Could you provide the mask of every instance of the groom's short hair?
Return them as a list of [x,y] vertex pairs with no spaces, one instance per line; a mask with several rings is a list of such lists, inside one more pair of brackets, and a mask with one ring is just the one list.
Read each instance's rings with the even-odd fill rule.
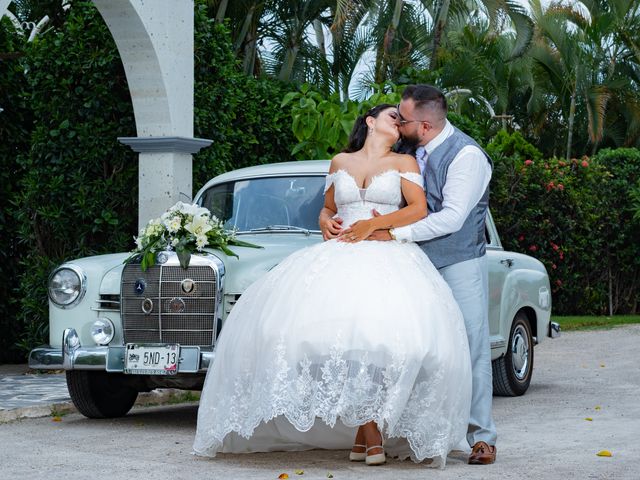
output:
[[442,92],[437,88],[433,86],[425,84],[415,84],[406,87],[402,95],[402,99],[405,100],[411,99],[414,103],[416,108],[422,110],[428,110],[445,117],[447,113],[447,103],[446,98]]

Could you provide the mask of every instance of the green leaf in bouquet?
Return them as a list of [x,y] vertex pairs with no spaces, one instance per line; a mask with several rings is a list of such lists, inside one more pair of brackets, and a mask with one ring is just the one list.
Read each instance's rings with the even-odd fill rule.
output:
[[258,245],[248,242],[240,240],[236,238],[229,240],[229,244],[234,246],[238,246],[252,248],[265,248],[262,246]]
[[181,242],[176,247],[176,253],[179,259],[180,265],[183,269],[187,269],[189,265],[191,257],[191,254],[188,248]]

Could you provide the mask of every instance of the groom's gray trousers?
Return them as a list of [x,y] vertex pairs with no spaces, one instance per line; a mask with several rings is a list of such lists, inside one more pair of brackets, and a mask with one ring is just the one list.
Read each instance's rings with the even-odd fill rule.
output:
[[488,266],[487,255],[454,264],[438,269],[450,287],[464,317],[470,351],[472,367],[472,398],[467,440],[472,447],[477,441],[483,441],[491,445],[495,445],[497,436],[496,428],[492,417],[492,375],[491,352],[489,334],[488,307]]

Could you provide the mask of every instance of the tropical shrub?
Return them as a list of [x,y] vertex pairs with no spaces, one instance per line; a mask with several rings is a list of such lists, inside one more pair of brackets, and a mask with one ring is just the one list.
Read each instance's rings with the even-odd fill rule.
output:
[[[391,85],[391,89],[384,85],[380,86],[376,85],[376,92],[367,99],[359,102],[348,100],[343,102],[336,93],[328,96],[316,90],[309,84],[304,84],[298,90],[285,94],[281,107],[290,109],[291,121],[291,129],[298,143],[294,147],[291,154],[300,159],[330,159],[347,145],[350,132],[357,117],[365,113],[374,106],[384,103],[395,105],[399,103],[405,86],[399,86]],[[466,116],[454,113],[449,113],[448,118],[452,123],[481,143],[483,136],[481,127]]]
[[194,191],[214,176],[232,169],[253,165],[293,160],[290,152],[295,140],[290,128],[291,120],[289,112],[282,109],[280,104],[284,95],[290,90],[290,86],[274,79],[249,77],[243,74],[233,51],[228,30],[225,26],[207,17],[206,2],[200,2],[196,9],[194,115],[194,130],[196,137],[212,139],[213,144],[193,157]]

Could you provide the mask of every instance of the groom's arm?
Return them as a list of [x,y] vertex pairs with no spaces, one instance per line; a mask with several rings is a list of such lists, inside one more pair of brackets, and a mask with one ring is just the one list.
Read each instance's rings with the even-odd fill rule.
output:
[[482,151],[474,146],[467,146],[460,151],[449,167],[443,189],[443,197],[442,210],[430,213],[426,218],[408,226],[392,229],[396,239],[402,241],[424,241],[450,234],[459,231],[471,211],[481,199],[491,179],[491,167]]

